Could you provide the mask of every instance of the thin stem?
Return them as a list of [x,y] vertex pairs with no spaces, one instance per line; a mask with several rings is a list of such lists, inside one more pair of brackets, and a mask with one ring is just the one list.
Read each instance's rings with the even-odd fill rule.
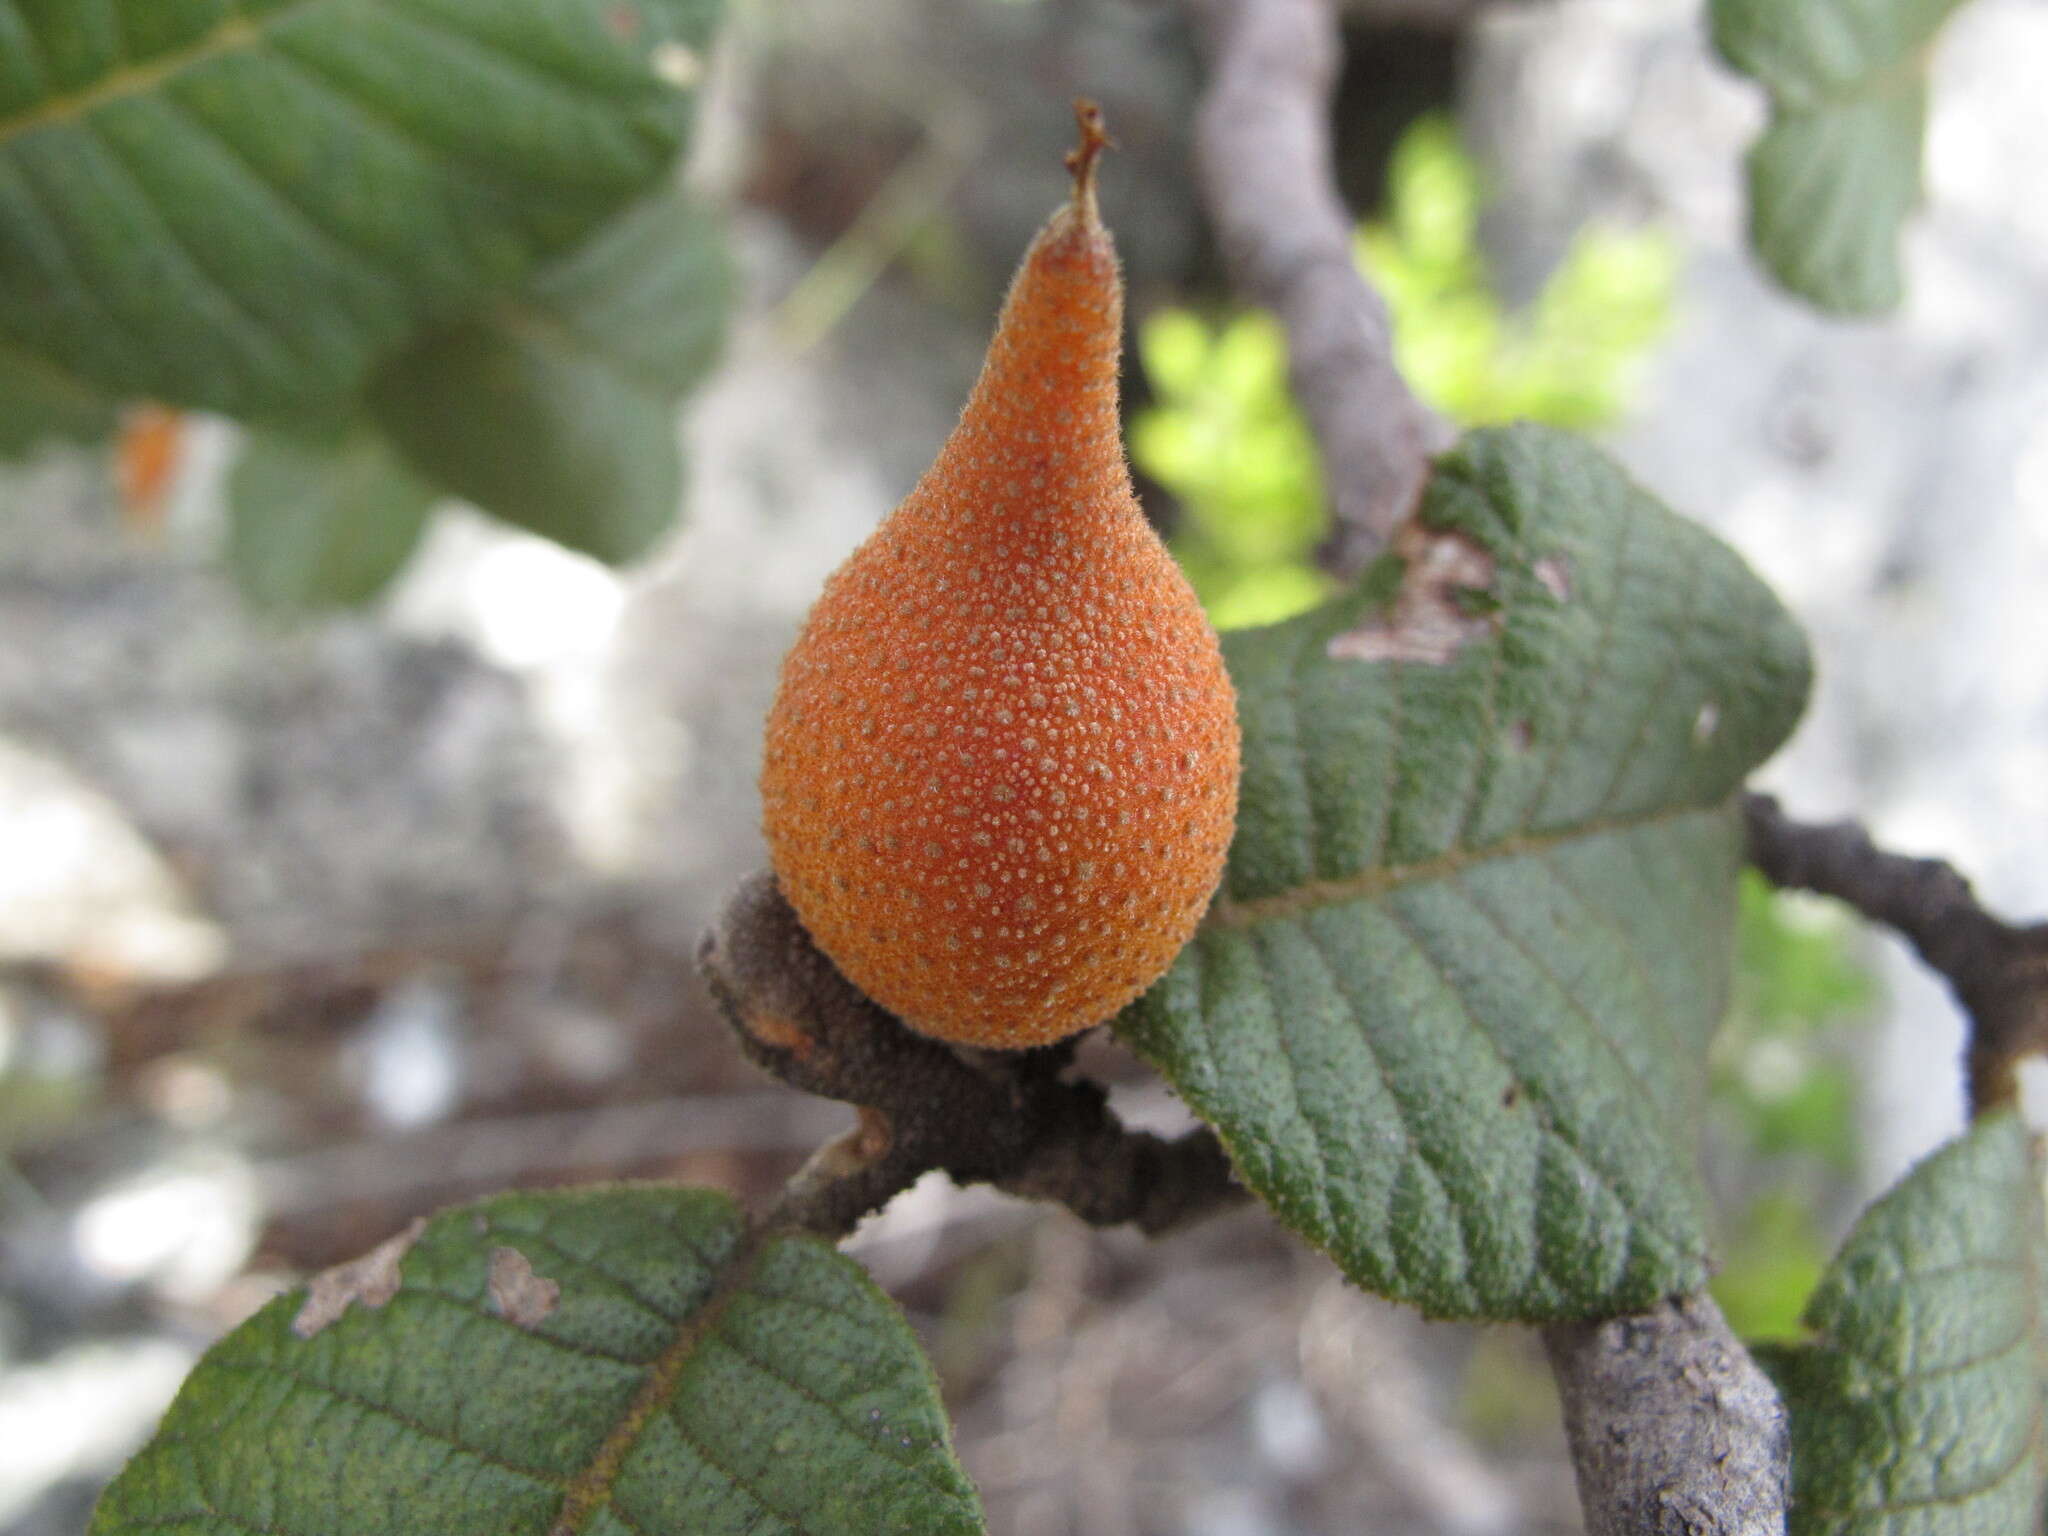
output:
[[2024,1055],[2048,1051],[2048,924],[2017,926],[1994,916],[1979,903],[1969,882],[1944,860],[1911,858],[1879,849],[1859,823],[1807,824],[1788,818],[1773,797],[1751,794],[1744,801],[1750,860],[1774,885],[1838,898],[1872,920],[1890,926],[1911,944],[1926,964],[1948,981],[1969,1019],[1968,1074],[1973,1115],[2014,1103],[2017,1095],[2016,1065]]

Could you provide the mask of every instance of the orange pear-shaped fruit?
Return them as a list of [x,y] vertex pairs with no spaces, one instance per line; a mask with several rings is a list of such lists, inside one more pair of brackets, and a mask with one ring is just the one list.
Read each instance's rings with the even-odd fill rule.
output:
[[1035,238],[1009,291],[981,374],[957,426],[910,495],[829,579],[786,661],[766,731],[763,794],[770,856],[781,887],[816,944],[866,993],[919,1031],[957,1043],[1009,1049],[1044,1044],[1106,1020],[1158,978],[1193,933],[1218,883],[1235,822],[1240,741],[1233,693],[1211,625],[1134,499],[1117,414],[1123,292],[1116,254],[1098,213],[1093,166],[1106,141],[1095,109],[1083,103],[1072,196]]

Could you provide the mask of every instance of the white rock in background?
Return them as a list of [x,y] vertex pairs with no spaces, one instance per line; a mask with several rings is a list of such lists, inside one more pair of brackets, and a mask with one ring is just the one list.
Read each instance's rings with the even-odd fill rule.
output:
[[223,957],[224,937],[216,926],[198,916],[167,867],[113,802],[59,763],[0,740],[0,880],[0,961],[47,960],[139,982],[175,982],[195,979],[215,968]]

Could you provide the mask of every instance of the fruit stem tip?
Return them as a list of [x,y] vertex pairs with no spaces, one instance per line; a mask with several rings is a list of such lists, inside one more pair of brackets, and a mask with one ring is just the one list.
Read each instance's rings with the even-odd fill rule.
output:
[[1115,146],[1104,125],[1101,111],[1095,102],[1086,98],[1076,98],[1074,108],[1080,135],[1079,146],[1065,155],[1065,165],[1074,178],[1074,204],[1078,207],[1093,204],[1096,165],[1102,150]]

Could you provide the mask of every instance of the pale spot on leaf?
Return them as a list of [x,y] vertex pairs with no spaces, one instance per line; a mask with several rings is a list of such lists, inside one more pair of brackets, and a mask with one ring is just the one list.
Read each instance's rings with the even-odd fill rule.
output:
[[1538,560],[1533,567],[1533,573],[1546,590],[1560,602],[1569,601],[1571,594],[1570,566],[1567,558],[1560,556],[1551,556]]
[[519,1250],[499,1245],[492,1250],[488,1278],[488,1289],[495,1310],[509,1321],[523,1328],[534,1328],[555,1309],[560,1297],[560,1286],[557,1282],[537,1275],[528,1259]]
[[353,1302],[373,1310],[382,1308],[395,1297],[400,1287],[400,1268],[403,1258],[425,1229],[425,1218],[417,1218],[402,1231],[358,1259],[335,1266],[315,1276],[309,1284],[307,1297],[290,1328],[301,1339],[310,1339],[339,1319]]
[[1332,638],[1325,649],[1332,660],[1395,661],[1447,666],[1467,644],[1498,633],[1498,612],[1476,612],[1460,599],[1460,593],[1488,590],[1497,572],[1494,558],[1464,534],[1409,523],[1396,536],[1392,551],[1406,562],[1406,571],[1392,603],[1382,616]]

